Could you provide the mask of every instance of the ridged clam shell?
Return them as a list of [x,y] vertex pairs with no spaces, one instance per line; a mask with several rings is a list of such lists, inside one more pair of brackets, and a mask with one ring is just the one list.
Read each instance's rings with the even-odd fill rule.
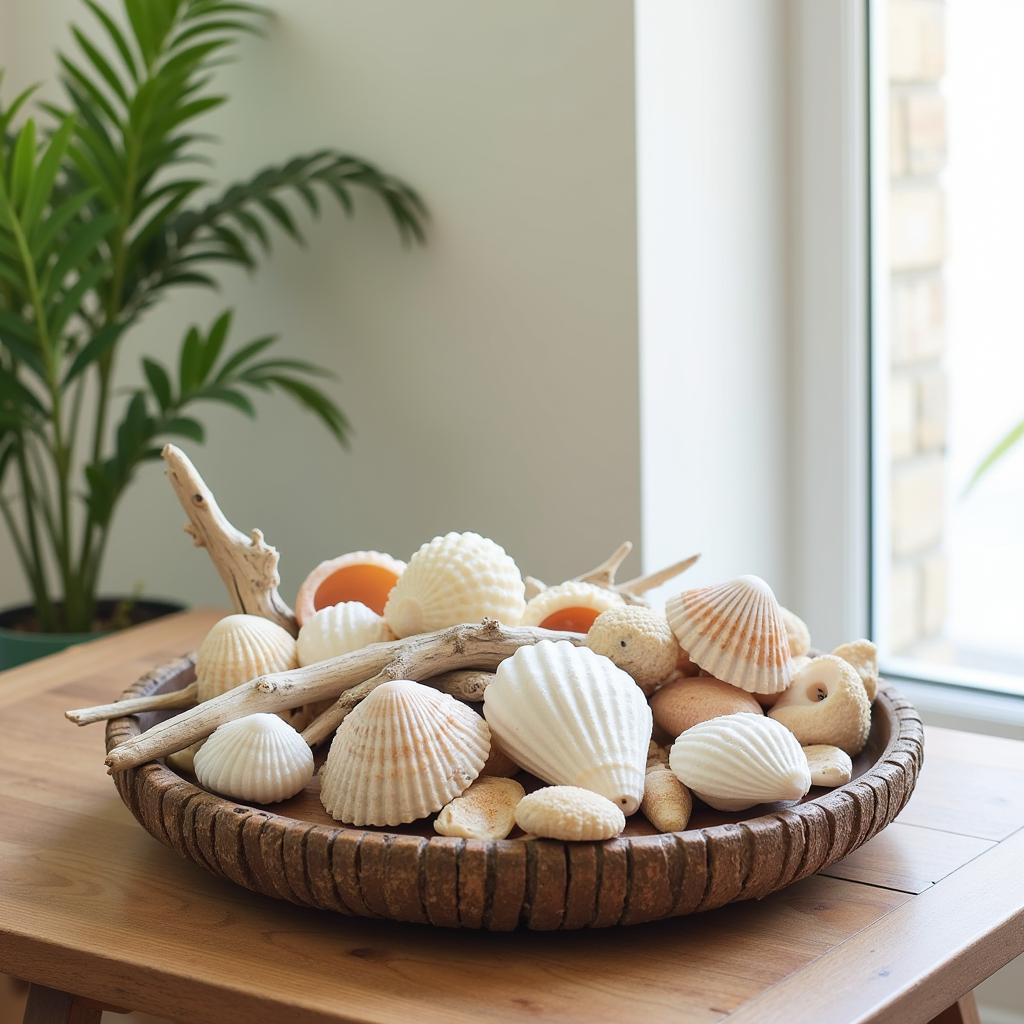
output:
[[382,614],[389,592],[406,568],[405,563],[388,554],[376,551],[357,551],[334,557],[318,564],[303,581],[296,596],[295,609],[296,618],[300,627],[319,610],[337,603],[359,601],[378,613]]
[[413,681],[399,680],[379,685],[341,722],[321,774],[321,802],[333,818],[354,825],[396,825],[428,817],[461,794],[478,776],[488,755],[490,736],[487,724],[473,710],[448,695]]
[[293,669],[298,665],[296,641],[284,628],[269,620],[256,615],[234,614],[222,619],[211,628],[199,648],[196,663],[196,676],[199,700],[203,701],[229,690],[260,675]]
[[385,619],[396,636],[401,638],[466,622],[477,622],[487,616],[508,625],[518,625],[525,607],[524,586],[520,572],[512,558],[496,543],[475,533],[456,533],[452,532],[423,544],[410,560],[406,569],[390,594],[384,612]]
[[360,602],[351,601],[334,605],[320,610],[307,620],[300,630],[297,642],[299,665],[305,666],[358,650],[371,644],[395,639],[382,617]]
[[615,803],[627,815],[637,810],[643,795],[646,760],[652,729],[652,713],[634,680],[605,657],[565,641],[544,641],[522,648],[499,665],[494,679],[485,691],[484,714],[497,741],[516,763],[548,783],[579,787],[596,792]]
[[681,734],[672,746],[669,762],[670,768],[680,780],[710,806],[723,811],[742,810],[760,803],[797,800],[810,789],[810,775],[806,758],[796,737],[782,725],[761,715],[744,712],[715,718],[696,725]]
[[786,630],[778,603],[770,587],[757,576],[747,575],[723,584],[685,591],[666,603],[666,617],[680,645],[688,654],[690,659],[716,678],[753,693],[776,693],[786,689],[790,681],[790,652]]
[[203,786],[225,796],[265,804],[287,799],[302,790],[313,779],[314,763],[312,751],[297,731],[274,714],[258,713],[228,722],[218,727],[195,754],[194,768],[197,779]]
[[[616,592],[593,584],[579,581],[568,581],[545,589],[528,601],[520,623],[525,626],[537,626],[581,632],[587,632],[595,619],[603,612],[623,605],[624,601]],[[553,616],[558,621],[548,622]]]

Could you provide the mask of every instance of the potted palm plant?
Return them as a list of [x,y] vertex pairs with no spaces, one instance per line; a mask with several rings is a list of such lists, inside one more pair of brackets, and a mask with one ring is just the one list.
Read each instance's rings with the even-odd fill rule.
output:
[[229,310],[206,327],[187,327],[174,358],[143,357],[143,384],[126,391],[115,386],[123,341],[145,312],[181,287],[214,287],[219,264],[254,269],[277,232],[301,241],[300,211],[317,218],[330,197],[350,212],[359,190],[383,200],[403,240],[422,242],[425,210],[410,186],[361,159],[327,148],[289,159],[217,193],[201,172],[209,137],[196,131],[196,120],[226,101],[215,89],[215,69],[243,33],[261,30],[265,10],[239,0],[123,0],[116,14],[92,0],[82,0],[93,16],[93,35],[73,27],[76,50],[59,56],[64,103],[39,103],[34,117],[26,116],[34,91],[28,88],[0,110],[0,510],[33,603],[0,615],[0,666],[13,664],[148,614],[144,605],[100,599],[97,589],[115,510],[142,464],[157,457],[163,441],[177,437],[203,441],[203,404],[222,403],[252,417],[260,392],[282,391],[313,413],[340,443],[346,440],[347,423],[339,407],[313,382],[325,372],[309,363],[275,354],[273,335],[234,344]]

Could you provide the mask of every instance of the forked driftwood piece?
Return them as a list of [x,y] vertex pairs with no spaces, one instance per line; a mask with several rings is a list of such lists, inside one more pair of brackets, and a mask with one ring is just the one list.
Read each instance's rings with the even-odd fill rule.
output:
[[[581,634],[528,627],[505,627],[490,619],[478,624],[465,624],[389,642],[379,643],[308,667],[261,676],[152,727],[149,731],[111,750],[105,760],[111,773],[123,771],[183,748],[211,734],[221,724],[256,712],[276,712],[334,697],[350,689],[400,678],[425,679],[456,668],[492,668],[522,647],[547,639],[583,644],[584,638]],[[348,710],[339,708],[342,720]]]
[[[625,541],[606,559],[596,567],[574,578],[574,581],[590,583],[616,592],[629,604],[646,604],[644,594],[682,574],[696,563],[700,556],[696,554],[649,574],[641,575],[623,583],[615,583],[616,572],[634,547],[630,541]],[[528,600],[546,589],[546,584],[534,577],[525,577],[526,595]]]
[[254,528],[248,536],[233,526],[220,509],[211,491],[185,453],[175,445],[167,444],[162,451],[168,478],[189,519],[186,530],[192,537],[196,546],[205,547],[230,596],[236,611],[264,617],[281,625],[293,635],[297,635],[298,627],[293,611],[279,594],[278,551],[265,542],[262,532]]
[[65,717],[75,724],[81,726],[97,722],[119,718],[124,716],[148,711],[185,709],[194,706],[197,701],[197,683],[192,683],[181,689],[172,692],[122,700],[109,704],[65,711]]

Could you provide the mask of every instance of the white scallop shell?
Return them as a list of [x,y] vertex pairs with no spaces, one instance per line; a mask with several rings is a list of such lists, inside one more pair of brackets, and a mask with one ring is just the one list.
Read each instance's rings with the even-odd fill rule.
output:
[[754,693],[776,693],[786,689],[791,679],[790,654],[787,634],[778,602],[768,584],[756,576],[746,575],[724,584],[685,591],[666,603],[666,617],[680,645],[688,654],[690,659],[714,677]]
[[439,810],[463,792],[478,776],[488,755],[490,735],[487,723],[466,705],[430,687],[405,679],[379,685],[341,722],[321,774],[321,802],[333,818],[354,825],[397,825],[425,817]]
[[742,810],[760,803],[795,800],[806,794],[811,784],[807,760],[798,741],[788,729],[771,719],[758,714],[743,712],[711,719],[693,726],[678,737],[671,750],[669,764],[676,776],[709,806],[724,811]]
[[298,665],[296,641],[285,629],[273,622],[260,616],[244,614],[233,614],[222,619],[211,628],[199,648],[196,661],[196,676],[199,700],[203,701],[227,691],[260,675],[293,669]]
[[302,667],[355,651],[374,643],[393,640],[394,636],[382,617],[360,602],[351,601],[337,604],[320,610],[307,620],[300,630],[297,642],[298,661]]
[[594,617],[607,610],[625,605],[621,596],[612,590],[589,583],[578,581],[568,581],[558,585],[546,588],[528,601],[521,619],[521,624],[525,626],[541,626],[547,618],[557,612],[575,608],[589,609],[594,612]]
[[518,625],[525,607],[524,586],[520,572],[512,558],[496,543],[475,533],[450,533],[425,543],[411,558],[405,571],[390,593],[383,615],[391,629],[400,638],[466,622],[477,622],[486,617],[492,617],[507,625]]
[[643,796],[646,761],[652,726],[651,710],[632,678],[604,657],[568,641],[545,641],[521,648],[498,666],[494,679],[484,693],[484,714],[497,741],[516,763],[549,783],[586,788],[609,799],[628,815],[636,811]]
[[194,768],[197,779],[205,787],[225,796],[265,804],[284,800],[301,791],[313,778],[314,762],[311,750],[298,732],[275,714],[257,713],[225,723],[216,729],[194,756]]

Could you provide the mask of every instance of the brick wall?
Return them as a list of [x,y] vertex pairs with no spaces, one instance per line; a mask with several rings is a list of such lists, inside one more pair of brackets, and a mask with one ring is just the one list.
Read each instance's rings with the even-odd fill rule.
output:
[[890,144],[889,243],[890,303],[890,500],[891,546],[889,636],[892,650],[902,654],[935,642],[940,637],[945,617],[946,566],[942,548],[945,524],[947,417],[947,384],[943,361],[945,345],[945,193],[941,177],[946,161],[946,103],[942,92],[946,45],[944,0],[889,0],[889,136]]

